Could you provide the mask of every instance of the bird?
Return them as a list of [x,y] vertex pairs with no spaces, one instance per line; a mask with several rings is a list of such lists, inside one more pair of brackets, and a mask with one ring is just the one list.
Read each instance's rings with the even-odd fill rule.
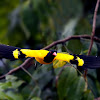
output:
[[4,58],[12,60],[23,59],[23,58],[34,57],[36,60],[37,61],[42,64],[48,64],[52,63],[55,59],[54,59],[57,54],[57,51],[56,50],[52,50],[48,51],[49,50],[36,50],[26,49],[22,49],[18,47],[11,46],[2,44],[0,44],[0,58]]
[[100,57],[95,56],[79,55],[75,54],[63,53],[57,53],[57,51],[55,50],[49,50],[51,51],[45,50],[38,50],[24,49],[17,47],[7,45],[1,44],[0,45],[0,57],[1,59],[4,58],[12,60],[21,59],[30,57],[34,57],[36,60],[37,61],[41,64],[51,64],[53,61],[58,60],[65,61],[69,63],[74,64],[80,67],[85,68],[93,69],[100,68]]

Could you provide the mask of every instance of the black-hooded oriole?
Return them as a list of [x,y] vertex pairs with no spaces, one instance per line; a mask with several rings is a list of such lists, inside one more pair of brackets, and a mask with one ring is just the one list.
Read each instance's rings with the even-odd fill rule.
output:
[[92,68],[90,69],[100,68],[100,57],[93,56],[79,55],[74,55],[70,54],[66,53],[68,54],[61,53],[57,53],[57,51],[53,50],[50,51],[46,50],[37,50],[23,49],[16,47],[6,45],[0,44],[0,58],[4,58],[14,60],[22,58],[32,57],[36,57],[35,58],[39,63],[44,64],[49,64],[53,62],[53,61],[57,59],[58,60],[66,61],[72,64],[77,64],[75,65],[80,66],[84,68]]

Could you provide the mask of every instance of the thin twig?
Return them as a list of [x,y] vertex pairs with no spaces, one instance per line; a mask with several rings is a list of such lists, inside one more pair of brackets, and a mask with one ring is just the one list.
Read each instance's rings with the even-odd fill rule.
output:
[[7,73],[1,76],[0,75],[0,79],[4,79],[7,75],[13,74],[15,72],[19,70],[23,67],[26,68],[30,67],[33,63],[33,58],[29,58],[25,60],[24,63],[17,67],[11,70]]
[[32,76],[24,67],[23,67],[20,68],[25,72],[31,77],[35,84],[36,86],[38,83]]
[[88,54],[89,56],[93,45],[93,39],[95,35],[96,22],[97,13],[99,5],[100,0],[97,0],[97,1],[94,13],[93,24],[92,28],[91,41],[90,46],[88,52]]
[[[97,13],[99,5],[100,0],[97,0],[97,1],[94,13],[93,22],[92,31],[91,36],[91,40],[88,52],[88,55],[90,55],[93,44],[93,42],[95,34],[96,22]],[[87,79],[86,78],[87,74],[87,70],[88,72],[87,68],[84,72],[84,77],[86,81]]]

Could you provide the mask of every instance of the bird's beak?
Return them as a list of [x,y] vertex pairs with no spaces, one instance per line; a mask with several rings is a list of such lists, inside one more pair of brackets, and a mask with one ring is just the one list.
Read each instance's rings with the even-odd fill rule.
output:
[[52,54],[55,56],[57,56],[57,53],[55,52]]

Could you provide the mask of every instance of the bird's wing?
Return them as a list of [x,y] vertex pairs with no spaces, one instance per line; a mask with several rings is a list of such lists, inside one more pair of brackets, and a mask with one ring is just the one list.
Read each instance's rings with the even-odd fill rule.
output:
[[17,50],[15,49],[20,50],[21,48],[7,45],[1,44],[0,45],[0,58],[4,58],[8,59],[15,60],[15,57],[13,55],[13,51]]
[[4,58],[13,60],[21,58],[30,57],[38,57],[43,59],[47,54],[49,51],[45,50],[34,50],[26,49],[22,49],[17,47],[11,46],[0,44],[0,58]]
[[88,68],[93,69],[100,68],[100,57],[94,56],[81,55],[78,55],[78,57],[84,60],[83,68]]
[[70,63],[71,62],[69,61],[74,59],[74,56],[69,54],[59,53],[56,54],[58,55],[54,58],[58,60],[66,61]]
[[61,53],[57,53],[57,56],[54,58],[58,60],[66,61],[72,64],[76,64],[78,66],[83,66],[84,62],[84,60],[77,55],[73,55],[66,53],[68,54]]
[[24,54],[27,56],[25,57],[33,57],[44,58],[47,54],[49,51],[45,50],[36,50],[24,49],[19,50]]

